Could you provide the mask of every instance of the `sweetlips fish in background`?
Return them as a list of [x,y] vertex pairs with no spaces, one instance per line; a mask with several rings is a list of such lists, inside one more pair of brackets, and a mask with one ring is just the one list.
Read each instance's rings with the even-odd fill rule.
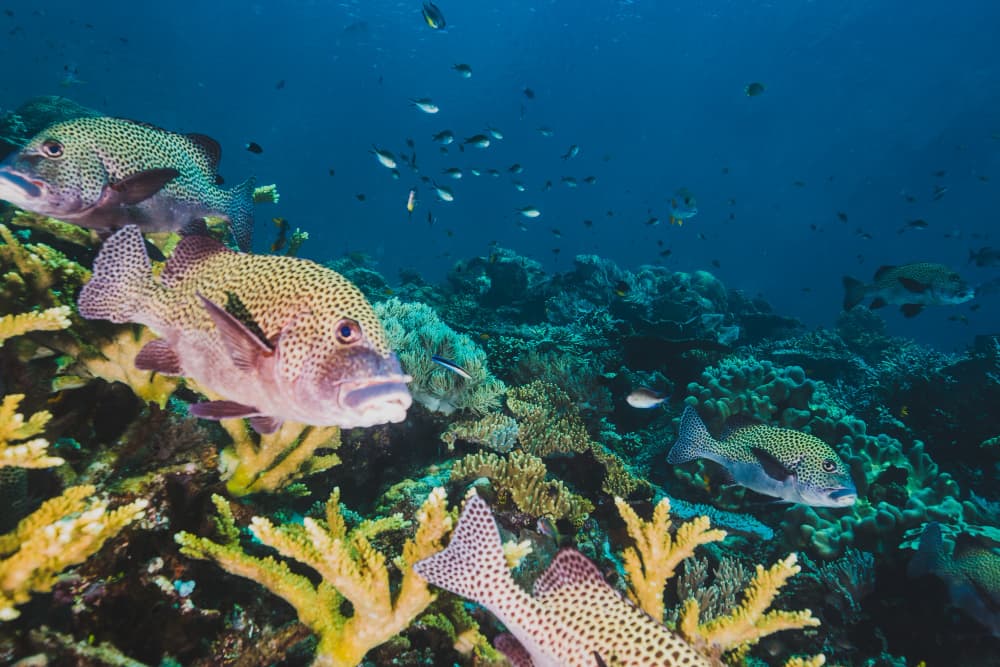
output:
[[853,505],[857,498],[856,488],[846,465],[829,445],[814,436],[789,429],[777,428],[762,424],[733,422],[721,440],[714,439],[693,407],[688,405],[682,414],[677,440],[668,454],[667,461],[673,465],[700,458],[711,460],[724,467],[735,483],[757,492],[791,502],[820,507],[845,507]]
[[98,230],[114,230],[133,223],[145,232],[178,231],[200,218],[216,215],[229,221],[234,239],[242,250],[249,250],[252,241],[254,178],[248,179],[229,191],[217,186],[221,148],[215,140],[200,134],[180,134],[126,119],[100,116],[75,118],[49,125],[0,164],[0,198],[22,209]]
[[873,282],[867,285],[849,276],[843,278],[845,293],[843,305],[844,310],[849,310],[868,297],[874,297],[869,308],[876,309],[891,304],[901,304],[902,315],[914,318],[926,305],[952,305],[964,303],[975,297],[975,291],[957,273],[944,265],[932,263],[912,263],[898,266],[884,265],[875,272]]
[[363,427],[404,420],[412,399],[405,384],[413,379],[402,373],[398,360],[388,347],[384,329],[362,292],[340,274],[307,260],[284,256],[244,254],[232,251],[208,236],[190,235],[181,240],[158,278],[154,278],[139,227],[128,225],[106,241],[95,261],[93,275],[81,292],[77,306],[84,318],[142,323],[162,338],[146,344],[134,360],[138,369],[190,377],[225,399],[192,404],[191,414],[208,419],[247,417],[258,433],[274,432],[285,419],[317,426]]
[[429,582],[484,606],[502,622],[510,634],[500,634],[494,641],[496,648],[507,656],[513,665],[541,667],[594,667],[615,665],[623,667],[708,667],[710,662],[674,633],[626,600],[607,583],[599,569],[579,551],[569,548],[560,550],[547,569],[535,582],[532,595],[521,589],[508,571],[498,528],[488,504],[473,492],[468,498],[446,549],[415,564],[413,570]]

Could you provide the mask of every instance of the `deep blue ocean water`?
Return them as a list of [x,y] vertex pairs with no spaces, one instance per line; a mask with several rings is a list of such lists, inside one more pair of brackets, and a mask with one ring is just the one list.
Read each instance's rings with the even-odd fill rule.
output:
[[[522,1],[498,3],[440,1],[448,29],[436,32],[423,23],[419,1],[234,3],[0,2],[1,107],[12,108],[33,95],[62,94],[107,113],[216,137],[225,148],[221,172],[232,185],[249,175],[278,184],[283,198],[276,208],[258,208],[256,249],[265,251],[275,234],[271,216],[282,216],[311,234],[302,254],[321,261],[351,250],[369,253],[388,277],[407,267],[439,281],[458,258],[487,254],[492,241],[542,261],[551,269],[568,269],[576,253],[600,253],[629,268],[656,261],[669,248],[666,265],[677,270],[709,269],[731,286],[762,295],[780,312],[816,325],[831,325],[840,311],[843,273],[868,280],[879,265],[931,260],[953,266],[975,285],[998,279],[1000,268],[968,264],[969,249],[1000,244],[997,233],[1000,174],[1000,60],[995,43],[1000,4],[993,2],[672,2]],[[988,292],[967,305],[931,308],[912,321],[885,309],[891,332],[952,349],[1000,329],[1000,296]],[[398,181],[368,153],[372,144],[407,154],[406,138],[414,139],[420,172],[455,190],[455,202],[444,203],[404,165]],[[488,149],[440,152],[430,135],[449,128],[460,141],[491,125],[505,134]],[[700,213],[681,228],[669,226],[667,201],[680,186],[695,193]],[[499,169],[503,175],[451,181],[439,172],[448,167]],[[441,110],[429,116],[409,106],[413,97],[431,97]],[[516,192],[506,168],[521,163],[526,192]],[[410,221],[405,208],[408,191],[416,184],[420,202]],[[536,220],[521,219],[514,209],[530,204],[543,211]],[[471,64],[474,76],[464,80],[450,68],[457,63]],[[749,98],[743,88],[754,80],[765,85],[765,93]],[[915,218],[929,222],[925,230],[897,231]],[[576,159],[560,159],[572,143],[581,147]],[[251,140],[265,148],[258,156],[242,149]],[[575,190],[559,182],[565,175],[582,180]],[[541,136],[538,126],[552,127],[553,137]]]

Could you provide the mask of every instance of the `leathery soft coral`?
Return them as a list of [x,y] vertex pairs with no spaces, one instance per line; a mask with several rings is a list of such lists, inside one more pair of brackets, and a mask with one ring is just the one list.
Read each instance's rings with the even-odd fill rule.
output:
[[[506,386],[487,369],[485,352],[467,336],[457,333],[441,320],[432,308],[423,303],[406,303],[394,298],[375,305],[375,310],[384,326],[391,346],[398,353],[403,370],[414,378],[409,387],[415,400],[431,411],[448,415],[458,410],[467,410],[477,414],[484,414],[498,407]],[[472,378],[465,378],[435,363],[432,359],[433,354],[455,363],[467,372]]]

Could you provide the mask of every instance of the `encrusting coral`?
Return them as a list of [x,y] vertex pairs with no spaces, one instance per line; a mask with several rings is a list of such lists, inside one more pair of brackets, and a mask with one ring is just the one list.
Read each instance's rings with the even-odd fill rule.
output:
[[[414,536],[404,543],[401,557],[393,561],[403,575],[394,597],[386,555],[372,547],[372,540],[380,534],[408,526],[401,515],[364,521],[351,530],[347,529],[339,499],[339,490],[335,489],[327,503],[325,520],[304,519],[302,523],[276,526],[264,517],[253,517],[249,528],[255,537],[281,554],[313,569],[323,578],[316,585],[306,576],[293,573],[288,564],[273,557],[258,558],[247,553],[238,542],[239,531],[227,501],[219,496],[212,496],[218,512],[216,521],[222,542],[182,532],[175,536],[182,552],[191,557],[212,560],[231,573],[254,580],[285,600],[294,607],[301,622],[319,636],[314,662],[314,667],[344,667],[358,665],[369,650],[387,641],[407,627],[435,598],[424,580],[412,571],[412,564],[441,550],[441,542],[452,525],[443,489],[436,488],[428,497],[416,514],[417,526]],[[351,603],[350,616],[344,610],[344,601]]]
[[143,498],[109,511],[107,501],[93,498],[97,489],[89,484],[67,488],[60,496],[47,500],[33,513],[20,521],[14,530],[0,537],[0,620],[12,620],[20,614],[14,606],[28,601],[32,593],[49,592],[64,569],[86,560],[126,526],[141,516],[148,503]]

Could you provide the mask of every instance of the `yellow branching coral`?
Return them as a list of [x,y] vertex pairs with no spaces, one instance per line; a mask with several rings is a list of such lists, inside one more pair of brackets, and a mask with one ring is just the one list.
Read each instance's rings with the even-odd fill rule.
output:
[[757,565],[755,574],[744,594],[743,602],[731,613],[700,624],[700,609],[697,601],[691,598],[684,602],[679,619],[678,629],[682,636],[693,645],[712,655],[719,655],[732,651],[739,657],[762,638],[778,631],[819,625],[819,620],[812,616],[809,610],[793,611],[775,610],[767,611],[780,590],[791,576],[799,573],[796,554],[792,553],[766,570],[762,565]]
[[326,427],[307,426],[297,422],[284,422],[277,431],[257,438],[244,419],[227,419],[220,422],[234,442],[220,453],[220,466],[229,492],[237,497],[260,492],[275,492],[286,488],[298,479],[326,470],[340,463],[340,459],[335,453],[317,454],[319,449],[336,450],[340,444],[340,429],[334,426]]
[[785,663],[784,667],[823,667],[826,663],[826,657],[822,654],[810,657],[795,657],[790,659]]
[[0,537],[0,620],[10,620],[20,615],[15,606],[28,601],[32,593],[50,591],[62,571],[73,565],[81,563],[99,550],[107,540],[115,536],[127,525],[141,516],[148,503],[141,499],[109,511],[107,501],[94,499],[95,487],[85,485],[67,488],[60,496],[48,500],[37,510],[21,521],[13,531]]
[[547,470],[543,461],[538,457],[516,450],[505,459],[490,452],[481,452],[464,457],[455,463],[451,472],[451,480],[473,479],[483,477],[490,478],[499,494],[507,494],[520,511],[537,517],[546,516],[554,520],[566,518],[577,527],[581,526],[593,509],[593,505],[586,499],[573,493],[559,480],[546,481]]
[[[435,488],[417,513],[418,525],[414,536],[405,542],[401,557],[394,562],[402,573],[402,579],[394,597],[385,555],[372,547],[371,540],[376,534],[405,524],[400,516],[365,522],[348,532],[341,510],[338,490],[334,490],[327,504],[325,520],[305,519],[302,524],[276,526],[263,517],[254,517],[250,527],[257,539],[280,553],[315,570],[323,579],[316,585],[307,577],[292,572],[287,563],[271,557],[259,558],[247,554],[236,541],[236,528],[223,498],[213,495],[213,501],[220,510],[220,522],[225,544],[187,533],[178,533],[175,538],[187,556],[213,560],[229,572],[254,580],[285,600],[295,608],[300,621],[319,636],[314,667],[344,667],[358,665],[370,649],[385,642],[406,628],[435,598],[424,580],[412,571],[412,564],[441,550],[441,541],[452,527],[443,489]],[[342,608],[345,600],[349,602],[353,613],[348,617]]]
[[711,528],[708,517],[698,517],[682,524],[672,538],[669,530],[671,523],[669,499],[665,498],[658,503],[654,510],[652,520],[648,522],[641,520],[632,508],[620,497],[615,497],[615,503],[635,546],[626,548],[623,554],[624,567],[629,580],[629,597],[653,618],[663,623],[664,617],[664,591],[666,584],[674,575],[677,565],[692,555],[699,545],[722,540],[726,537],[726,531]]
[[70,326],[71,322],[69,318],[71,311],[68,306],[58,306],[42,311],[38,311],[0,317],[0,345],[10,338],[34,331],[51,331],[64,329]]
[[542,458],[553,454],[585,452],[591,448],[591,440],[575,406],[569,396],[555,385],[547,382],[537,381],[508,390],[507,406],[517,419],[520,431],[519,439],[525,451]]
[[97,247],[100,243],[100,238],[96,231],[34,213],[21,210],[16,210],[10,220],[10,224],[17,226],[45,232],[58,239],[77,245],[88,247]]
[[0,276],[0,297],[6,303],[21,303],[27,307],[68,305],[77,287],[89,277],[90,271],[46,244],[23,244],[6,225],[0,224]]
[[0,468],[11,466],[26,468],[46,468],[63,465],[64,459],[47,455],[48,442],[44,439],[34,437],[43,431],[52,415],[46,411],[37,412],[26,420],[17,410],[25,395],[13,394],[5,397],[0,405]]

